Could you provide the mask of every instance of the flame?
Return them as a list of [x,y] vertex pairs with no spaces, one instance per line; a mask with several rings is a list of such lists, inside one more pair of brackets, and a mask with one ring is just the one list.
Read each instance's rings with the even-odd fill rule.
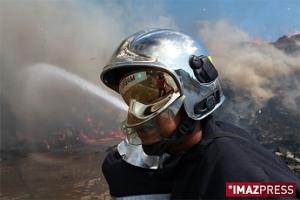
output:
[[39,141],[41,147],[42,147],[41,151],[65,151],[69,152],[80,149],[81,147],[85,147],[101,145],[108,145],[122,141],[126,137],[122,130],[120,129],[113,130],[107,131],[102,130],[102,122],[95,123],[98,119],[94,119],[90,116],[87,116],[82,119],[83,123],[82,127],[76,128],[70,124],[68,124],[68,127],[60,127],[55,131],[51,134],[46,136]]
[[82,131],[79,135],[80,140],[84,142],[86,144],[91,145],[95,145],[108,143],[114,141],[120,141],[124,139],[125,137],[124,133],[122,131],[118,130],[116,131],[112,131],[107,134],[104,134],[104,136],[100,138],[97,138],[97,139],[90,136]]

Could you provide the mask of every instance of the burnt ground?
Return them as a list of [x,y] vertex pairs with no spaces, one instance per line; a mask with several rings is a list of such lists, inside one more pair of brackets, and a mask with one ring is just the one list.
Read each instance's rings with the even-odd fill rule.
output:
[[[16,200],[31,199],[83,199],[81,200],[97,199],[106,200],[111,199],[109,193],[107,184],[101,170],[101,166],[104,158],[107,153],[106,150],[108,147],[101,147],[99,151],[94,149],[69,152],[34,152],[23,155],[17,155],[11,154],[7,159],[0,162],[0,199],[12,199]],[[276,154],[283,159],[296,174],[300,177],[300,159],[284,148],[279,148]]]
[[108,187],[101,171],[101,166],[106,152],[91,152],[89,153],[78,153],[74,154],[66,153],[31,153],[24,157],[18,158],[12,160],[2,161],[0,164],[0,179],[1,183],[0,198],[5,199],[81,199],[85,200],[90,199],[110,199]]
[[[67,153],[67,152],[52,153],[48,152],[40,153],[31,153],[26,155],[26,156],[13,158],[0,162],[0,199],[12,199],[16,200],[31,199],[83,199],[81,200],[97,199],[106,200],[111,199],[109,193],[107,184],[101,170],[101,166],[106,153],[104,150],[103,151],[80,152]],[[299,160],[293,164],[291,162],[291,153],[280,151],[280,155],[295,172],[300,178],[299,167],[300,167]]]

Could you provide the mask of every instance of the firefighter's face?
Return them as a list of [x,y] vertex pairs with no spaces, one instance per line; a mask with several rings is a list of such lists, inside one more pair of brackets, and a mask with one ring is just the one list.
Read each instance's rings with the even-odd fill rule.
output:
[[180,122],[180,112],[178,112],[175,116],[171,111],[167,110],[167,111],[163,112],[153,119],[153,122],[144,126],[141,126],[141,128],[136,129],[137,133],[143,144],[147,145],[155,143],[159,141],[163,138],[169,137],[173,133],[174,133],[176,129]]

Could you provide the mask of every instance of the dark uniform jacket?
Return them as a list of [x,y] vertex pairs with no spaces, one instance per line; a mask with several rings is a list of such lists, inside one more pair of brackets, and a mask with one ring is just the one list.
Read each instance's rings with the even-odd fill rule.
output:
[[104,162],[102,169],[107,181],[109,185],[111,195],[115,197],[124,197],[141,195],[160,194],[169,194],[166,198],[177,199],[208,199],[225,198],[226,182],[270,182],[274,181],[289,182],[295,182],[297,189],[297,197],[300,198],[300,180],[287,166],[282,160],[259,144],[253,137],[243,130],[233,125],[221,122],[215,122],[213,118],[209,117],[204,122],[203,137],[201,141],[185,153],[171,157],[166,163],[164,169],[158,170],[145,169],[133,166],[123,161],[121,157],[116,150],[109,153]]

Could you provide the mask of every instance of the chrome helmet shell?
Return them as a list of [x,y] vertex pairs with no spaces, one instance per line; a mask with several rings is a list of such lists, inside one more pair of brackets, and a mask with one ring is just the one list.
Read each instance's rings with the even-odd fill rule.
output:
[[[105,85],[119,93],[119,84],[120,80],[124,74],[138,69],[145,68],[145,69],[154,68],[168,72],[174,79],[177,83],[182,95],[177,101],[182,101],[185,111],[189,117],[195,120],[200,120],[211,114],[215,110],[223,103],[225,98],[222,91],[218,77],[210,82],[201,83],[195,74],[195,70],[190,66],[190,60],[192,55],[201,56],[208,56],[208,54],[202,43],[183,33],[167,29],[152,29],[138,32],[132,35],[123,41],[113,55],[108,64],[104,68],[101,74],[101,79]],[[205,105],[209,102],[206,100],[212,96],[216,97],[215,102],[209,109],[205,107]],[[156,113],[157,115],[167,108],[163,108]],[[200,105],[204,104],[204,108],[197,109]]]

